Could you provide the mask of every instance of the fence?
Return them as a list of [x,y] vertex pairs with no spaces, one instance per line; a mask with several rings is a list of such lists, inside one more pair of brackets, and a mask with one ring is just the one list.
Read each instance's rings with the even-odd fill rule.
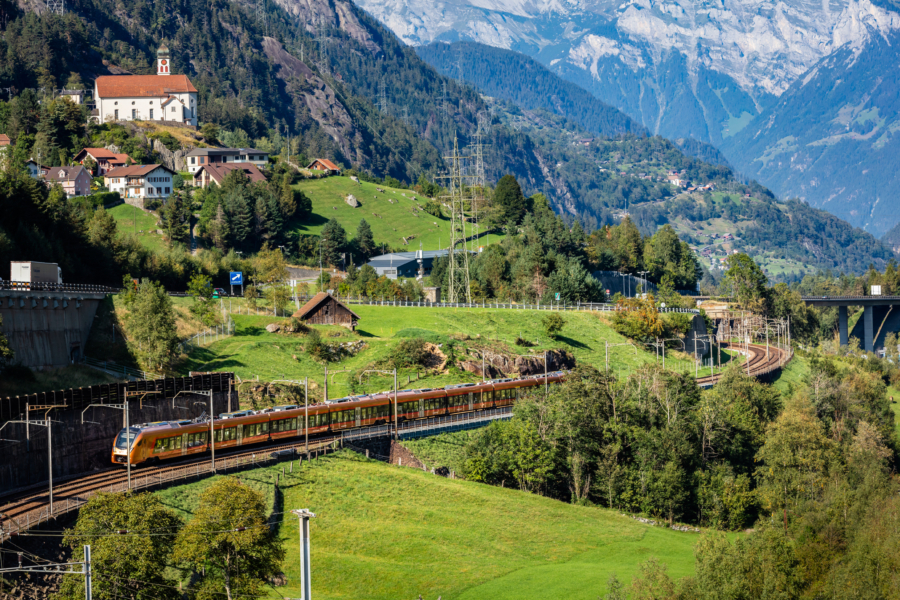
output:
[[112,362],[94,359],[85,356],[82,362],[86,365],[118,377],[128,378],[132,378],[140,380],[146,380],[153,379],[154,375],[144,371]]
[[118,292],[120,288],[116,288],[100,285],[92,285],[57,283],[36,283],[4,281],[0,280],[0,290],[51,292],[94,293],[101,293],[105,294]]
[[235,326],[233,319],[229,318],[227,322],[201,332],[191,337],[184,340],[180,343],[180,348],[183,353],[188,353],[197,348],[210,344],[223,338],[234,334]]

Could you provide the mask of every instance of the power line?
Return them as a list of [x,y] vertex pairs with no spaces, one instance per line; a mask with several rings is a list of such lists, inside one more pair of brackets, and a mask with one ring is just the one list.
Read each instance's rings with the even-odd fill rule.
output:
[[[459,154],[457,137],[454,137],[453,155],[444,157],[450,166],[450,174],[441,178],[449,180],[449,195],[443,197],[449,200],[451,215],[451,236],[449,250],[449,303],[464,302],[471,303],[471,294],[469,264],[469,252],[466,246],[467,239],[466,232],[466,218],[464,213],[465,187],[462,180],[472,178],[468,175],[464,175],[465,161],[468,157]],[[462,242],[462,252],[460,256],[457,247]]]
[[48,13],[53,13],[63,17],[66,11],[65,0],[47,0],[46,5]]

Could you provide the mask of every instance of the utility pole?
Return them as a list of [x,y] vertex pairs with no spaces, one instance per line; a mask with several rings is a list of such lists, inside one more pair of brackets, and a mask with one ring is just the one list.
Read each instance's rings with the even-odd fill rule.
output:
[[[65,563],[56,563],[28,566],[22,566],[22,552],[18,553],[18,567],[4,568],[0,569],[0,574],[17,572],[28,573],[44,573],[57,575],[78,574],[85,576],[85,600],[92,600],[92,590],[90,545],[83,546],[84,558],[83,562]],[[77,566],[81,568],[78,570],[73,570]]]
[[[25,424],[26,428],[32,425],[47,427],[48,435],[48,460],[49,482],[49,506],[51,517],[53,514],[53,487],[52,432],[52,421],[49,417],[49,412],[55,408],[65,408],[65,405],[38,405],[26,407],[26,420],[11,420],[4,423],[0,428],[1,431],[6,425],[13,423],[20,424]],[[46,410],[45,415],[43,420],[30,420],[28,413],[29,410]],[[19,440],[1,440],[17,442]]]
[[301,562],[301,600],[311,600],[311,575],[309,521],[312,518],[316,518],[316,514],[311,512],[307,509],[295,509],[290,512],[298,516],[299,520],[299,535]]

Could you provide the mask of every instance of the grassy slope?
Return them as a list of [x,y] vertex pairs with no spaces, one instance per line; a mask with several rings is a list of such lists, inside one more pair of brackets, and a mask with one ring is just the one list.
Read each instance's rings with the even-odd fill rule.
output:
[[[590,364],[602,369],[605,361],[605,341],[619,345],[626,341],[594,313],[569,313],[564,315],[567,324],[557,341],[551,340],[543,331],[541,321],[546,313],[508,310],[353,306],[353,310],[362,317],[356,334],[339,327],[319,327],[328,342],[364,340],[369,346],[357,355],[328,365],[329,370],[370,368],[372,363],[385,359],[399,340],[396,335],[404,329],[417,328],[445,335],[464,334],[474,338],[458,344],[463,347],[502,342],[521,354],[529,354],[529,349],[514,346],[515,338],[520,336],[538,344],[532,349],[538,356],[543,349],[563,348],[573,353],[579,364]],[[305,337],[274,334],[265,331],[266,324],[283,320],[271,316],[233,315],[237,328],[236,335],[197,350],[178,369],[182,371],[234,370],[242,379],[302,379],[308,375],[318,390],[324,380],[323,365],[313,361],[303,350]],[[655,360],[655,354],[629,346],[610,347],[610,367],[617,372],[626,373]],[[469,373],[428,377],[411,385],[435,387],[462,381],[478,381],[477,377]],[[341,373],[329,379],[329,398],[348,394],[347,374]],[[373,376],[367,389],[374,391],[388,389],[392,386],[387,377]],[[407,387],[407,375],[415,376],[415,369],[402,370],[398,379],[401,387]],[[676,364],[694,370],[689,362],[670,359],[666,361],[669,368]]]
[[[413,209],[418,205],[424,206],[427,198],[410,190],[397,190],[365,182],[358,184],[346,177],[332,177],[303,181],[293,187],[304,192],[312,200],[313,216],[304,223],[295,225],[295,229],[302,234],[319,235],[328,220],[335,218],[347,232],[349,238],[353,238],[361,219],[366,219],[372,229],[376,243],[396,247],[404,246],[403,237],[413,234],[417,236],[409,243],[409,251],[419,250],[420,241],[424,250],[435,250],[448,247],[450,237],[450,221],[421,212],[413,213]],[[360,203],[360,207],[352,208],[344,201],[349,194],[354,195]],[[492,233],[490,240],[497,241],[500,237]],[[384,189],[385,193],[377,192],[378,188]]]
[[[611,572],[627,582],[646,558],[657,556],[675,577],[693,573],[695,535],[650,527],[605,509],[574,506],[522,492],[445,478],[367,460],[349,451],[317,460],[282,478],[283,509],[308,508],[318,515],[310,527],[315,597],[394,600],[414,597],[466,599],[560,598],[593,600],[603,595]],[[280,531],[287,553],[284,569],[289,585],[270,591],[270,598],[300,597],[300,581],[296,522],[289,516]],[[189,511],[197,500],[187,492],[206,485],[205,481],[160,492],[168,505]],[[281,466],[240,473],[241,478],[265,487]]]
[[119,235],[136,235],[141,244],[152,251],[163,252],[166,248],[164,237],[156,232],[158,227],[158,220],[156,216],[128,204],[123,204],[109,209],[109,212],[117,222]]

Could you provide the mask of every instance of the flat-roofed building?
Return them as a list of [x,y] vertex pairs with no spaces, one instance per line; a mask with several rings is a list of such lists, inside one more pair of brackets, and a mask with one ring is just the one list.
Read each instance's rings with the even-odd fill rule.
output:
[[265,168],[268,163],[268,152],[251,148],[195,148],[186,154],[184,158],[187,171],[193,174],[206,165],[213,165],[235,163],[250,163],[259,168]]

